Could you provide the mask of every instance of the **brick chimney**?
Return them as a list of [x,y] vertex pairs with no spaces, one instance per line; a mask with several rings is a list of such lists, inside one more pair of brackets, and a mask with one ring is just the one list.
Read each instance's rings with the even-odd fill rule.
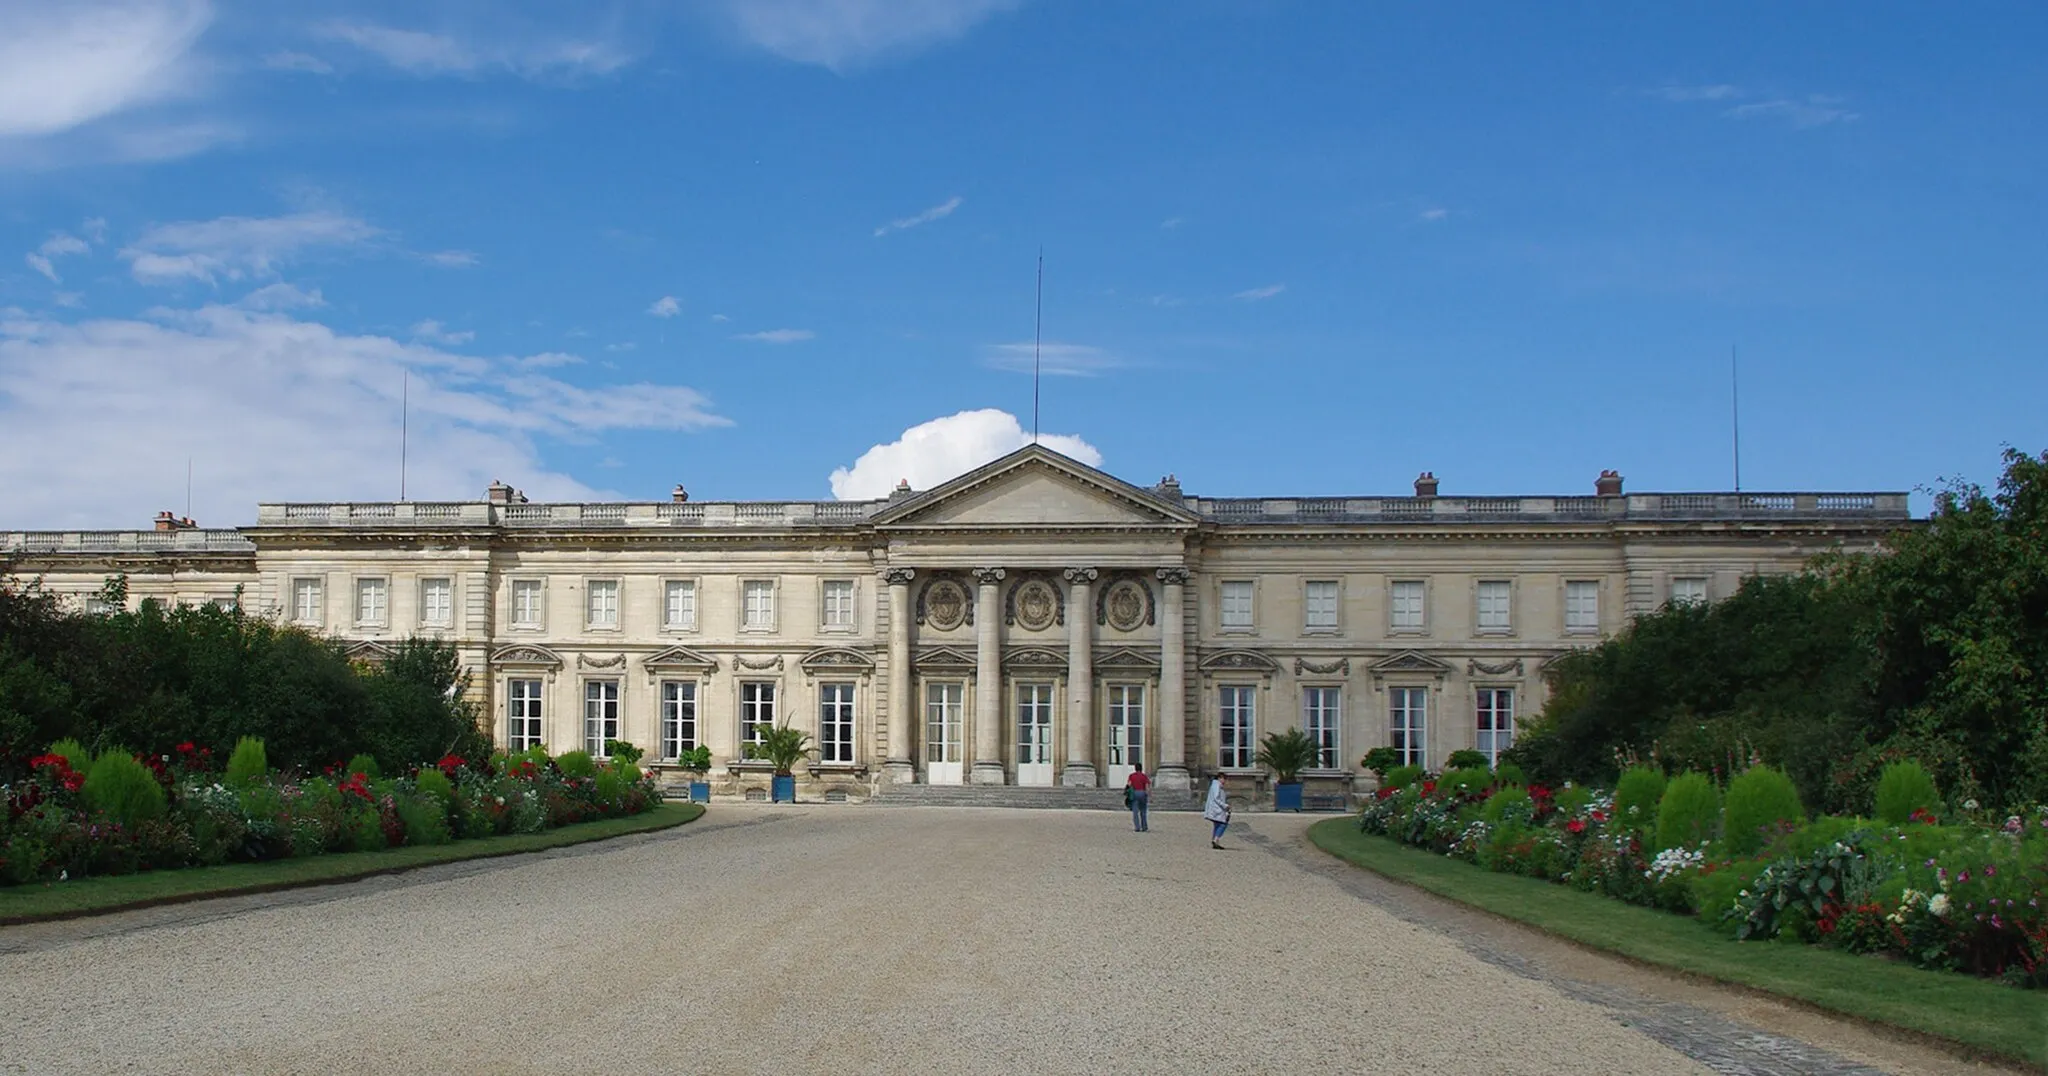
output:
[[1432,472],[1425,471],[1420,474],[1414,484],[1416,497],[1431,498],[1437,496],[1438,486],[1438,481]]
[[189,518],[182,518],[169,511],[162,511],[157,514],[154,521],[154,529],[159,532],[171,532],[196,529],[198,525]]
[[1177,503],[1183,500],[1182,489],[1175,474],[1167,474],[1153,487],[1153,492],[1161,498]]
[[494,480],[488,488],[488,502],[493,505],[506,505],[513,502],[514,489],[500,480]]
[[889,500],[894,501],[909,497],[914,492],[907,479],[900,479],[890,495]]
[[686,503],[689,499],[689,494],[683,485],[679,483],[672,489],[671,498],[673,503]]
[[1596,495],[1603,497],[1620,497],[1623,492],[1623,476],[1617,471],[1609,469],[1602,471],[1596,482]]

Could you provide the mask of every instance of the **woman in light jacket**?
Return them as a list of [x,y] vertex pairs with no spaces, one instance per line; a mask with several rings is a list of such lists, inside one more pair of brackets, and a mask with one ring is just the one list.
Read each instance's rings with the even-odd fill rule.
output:
[[1229,824],[1231,811],[1226,792],[1224,775],[1218,772],[1212,778],[1203,810],[1203,817],[1213,824],[1211,847],[1215,849],[1221,849],[1220,839]]

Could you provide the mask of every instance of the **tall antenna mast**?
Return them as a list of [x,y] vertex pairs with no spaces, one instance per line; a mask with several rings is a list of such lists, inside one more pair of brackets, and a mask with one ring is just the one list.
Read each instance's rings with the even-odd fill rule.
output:
[[1035,445],[1039,441],[1040,415],[1040,351],[1042,335],[1043,250],[1041,246],[1038,256],[1034,323],[1033,414],[1032,441]]
[[184,517],[189,520],[192,516],[192,486],[193,464],[192,458],[188,453],[187,485]]
[[399,500],[403,502],[406,498],[406,462],[409,428],[409,369],[402,371],[402,408],[401,431],[401,487]]
[[1738,494],[1741,490],[1740,467],[1739,401],[1738,359],[1736,346],[1731,343],[1731,422],[1734,480],[1734,489]]

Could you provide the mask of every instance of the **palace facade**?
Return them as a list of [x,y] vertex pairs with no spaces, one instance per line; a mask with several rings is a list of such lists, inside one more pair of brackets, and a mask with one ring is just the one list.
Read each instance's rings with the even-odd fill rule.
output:
[[125,573],[131,599],[229,603],[340,639],[366,660],[415,633],[456,645],[499,745],[562,752],[626,739],[660,762],[703,744],[724,795],[767,786],[766,770],[742,746],[779,722],[811,732],[819,751],[800,774],[811,795],[863,797],[879,783],[1117,786],[1140,761],[1169,789],[1218,771],[1263,778],[1253,759],[1261,735],[1298,726],[1324,745],[1311,781],[1350,792],[1365,751],[1383,745],[1432,768],[1459,748],[1497,754],[1543,701],[1545,664],[1668,602],[1716,600],[1752,574],[1791,572],[1820,551],[1871,548],[1909,519],[1906,493],[1623,493],[1620,475],[1603,473],[1590,496],[1443,497],[1425,474],[1412,496],[1213,498],[1185,495],[1172,478],[1142,489],[1035,445],[932,489],[868,502],[689,502],[540,504],[496,483],[484,501],[261,505],[255,526],[207,531],[165,514],[151,532],[0,532],[0,567],[90,604],[106,576]]

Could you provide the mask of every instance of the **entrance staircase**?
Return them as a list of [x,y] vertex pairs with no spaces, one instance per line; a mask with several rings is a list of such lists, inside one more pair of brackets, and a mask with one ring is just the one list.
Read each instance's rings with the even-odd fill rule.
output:
[[[881,784],[868,802],[874,805],[894,807],[983,807],[1124,811],[1123,789],[1109,788],[900,784]],[[1150,811],[1181,811],[1199,809],[1199,796],[1193,791],[1170,791],[1155,789],[1151,796]]]

